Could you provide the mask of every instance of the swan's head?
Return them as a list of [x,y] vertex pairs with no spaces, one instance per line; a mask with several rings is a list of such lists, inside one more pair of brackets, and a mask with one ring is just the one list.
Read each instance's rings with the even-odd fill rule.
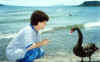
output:
[[76,32],[74,31],[79,30],[79,27],[73,27],[70,32],[71,33]]

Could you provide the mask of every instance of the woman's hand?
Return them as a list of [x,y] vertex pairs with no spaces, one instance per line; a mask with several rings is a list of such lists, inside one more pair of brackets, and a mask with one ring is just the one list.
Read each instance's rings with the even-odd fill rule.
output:
[[44,39],[41,43],[43,44],[41,45],[47,45],[48,43],[48,39]]

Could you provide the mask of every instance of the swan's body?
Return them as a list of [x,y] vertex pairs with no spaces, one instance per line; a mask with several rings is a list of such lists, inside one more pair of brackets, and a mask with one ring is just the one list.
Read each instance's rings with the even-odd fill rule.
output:
[[83,37],[81,32],[79,28],[74,28],[71,30],[72,32],[77,31],[78,33],[79,38],[77,44],[74,46],[73,51],[73,52],[76,56],[81,57],[81,61],[83,62],[83,57],[89,57],[90,62],[91,61],[91,57],[93,53],[97,50],[99,49],[94,45],[96,44],[91,43],[87,46],[89,47],[83,47],[82,45],[83,41]]

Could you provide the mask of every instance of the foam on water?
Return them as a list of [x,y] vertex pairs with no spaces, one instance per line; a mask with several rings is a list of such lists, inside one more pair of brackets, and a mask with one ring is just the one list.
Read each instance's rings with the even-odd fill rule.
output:
[[8,33],[10,34],[0,34],[0,39],[5,38],[9,38],[7,39],[11,38],[14,38],[16,35],[16,33],[12,34]]
[[94,29],[98,27],[100,27],[100,21],[98,22],[92,22],[84,24],[84,26],[87,30]]
[[[81,59],[78,57],[72,54],[69,54],[69,56],[64,56],[66,55],[62,56],[64,55],[58,56],[44,56],[44,58],[42,58],[35,61],[38,62],[80,62]],[[99,53],[95,53],[92,57],[92,62],[100,62],[100,55],[98,55],[100,52],[99,50]],[[85,58],[84,59],[85,62],[89,62],[89,60],[87,57]],[[64,54],[63,51],[62,53]]]
[[[80,24],[76,24],[78,25],[72,25],[64,26],[60,26],[48,27],[43,30],[40,31],[40,34],[47,33],[47,32],[51,32],[62,29],[69,29],[73,27],[74,26],[79,26],[81,28],[84,26]],[[16,36],[18,34],[16,33],[10,33],[6,34],[0,33],[0,39],[5,38],[12,38]]]

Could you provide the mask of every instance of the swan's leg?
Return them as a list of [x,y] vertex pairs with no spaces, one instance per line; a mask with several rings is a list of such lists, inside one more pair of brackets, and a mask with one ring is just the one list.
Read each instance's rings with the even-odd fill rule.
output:
[[89,62],[91,62],[91,57],[89,57]]
[[81,58],[81,62],[83,62],[83,58]]

